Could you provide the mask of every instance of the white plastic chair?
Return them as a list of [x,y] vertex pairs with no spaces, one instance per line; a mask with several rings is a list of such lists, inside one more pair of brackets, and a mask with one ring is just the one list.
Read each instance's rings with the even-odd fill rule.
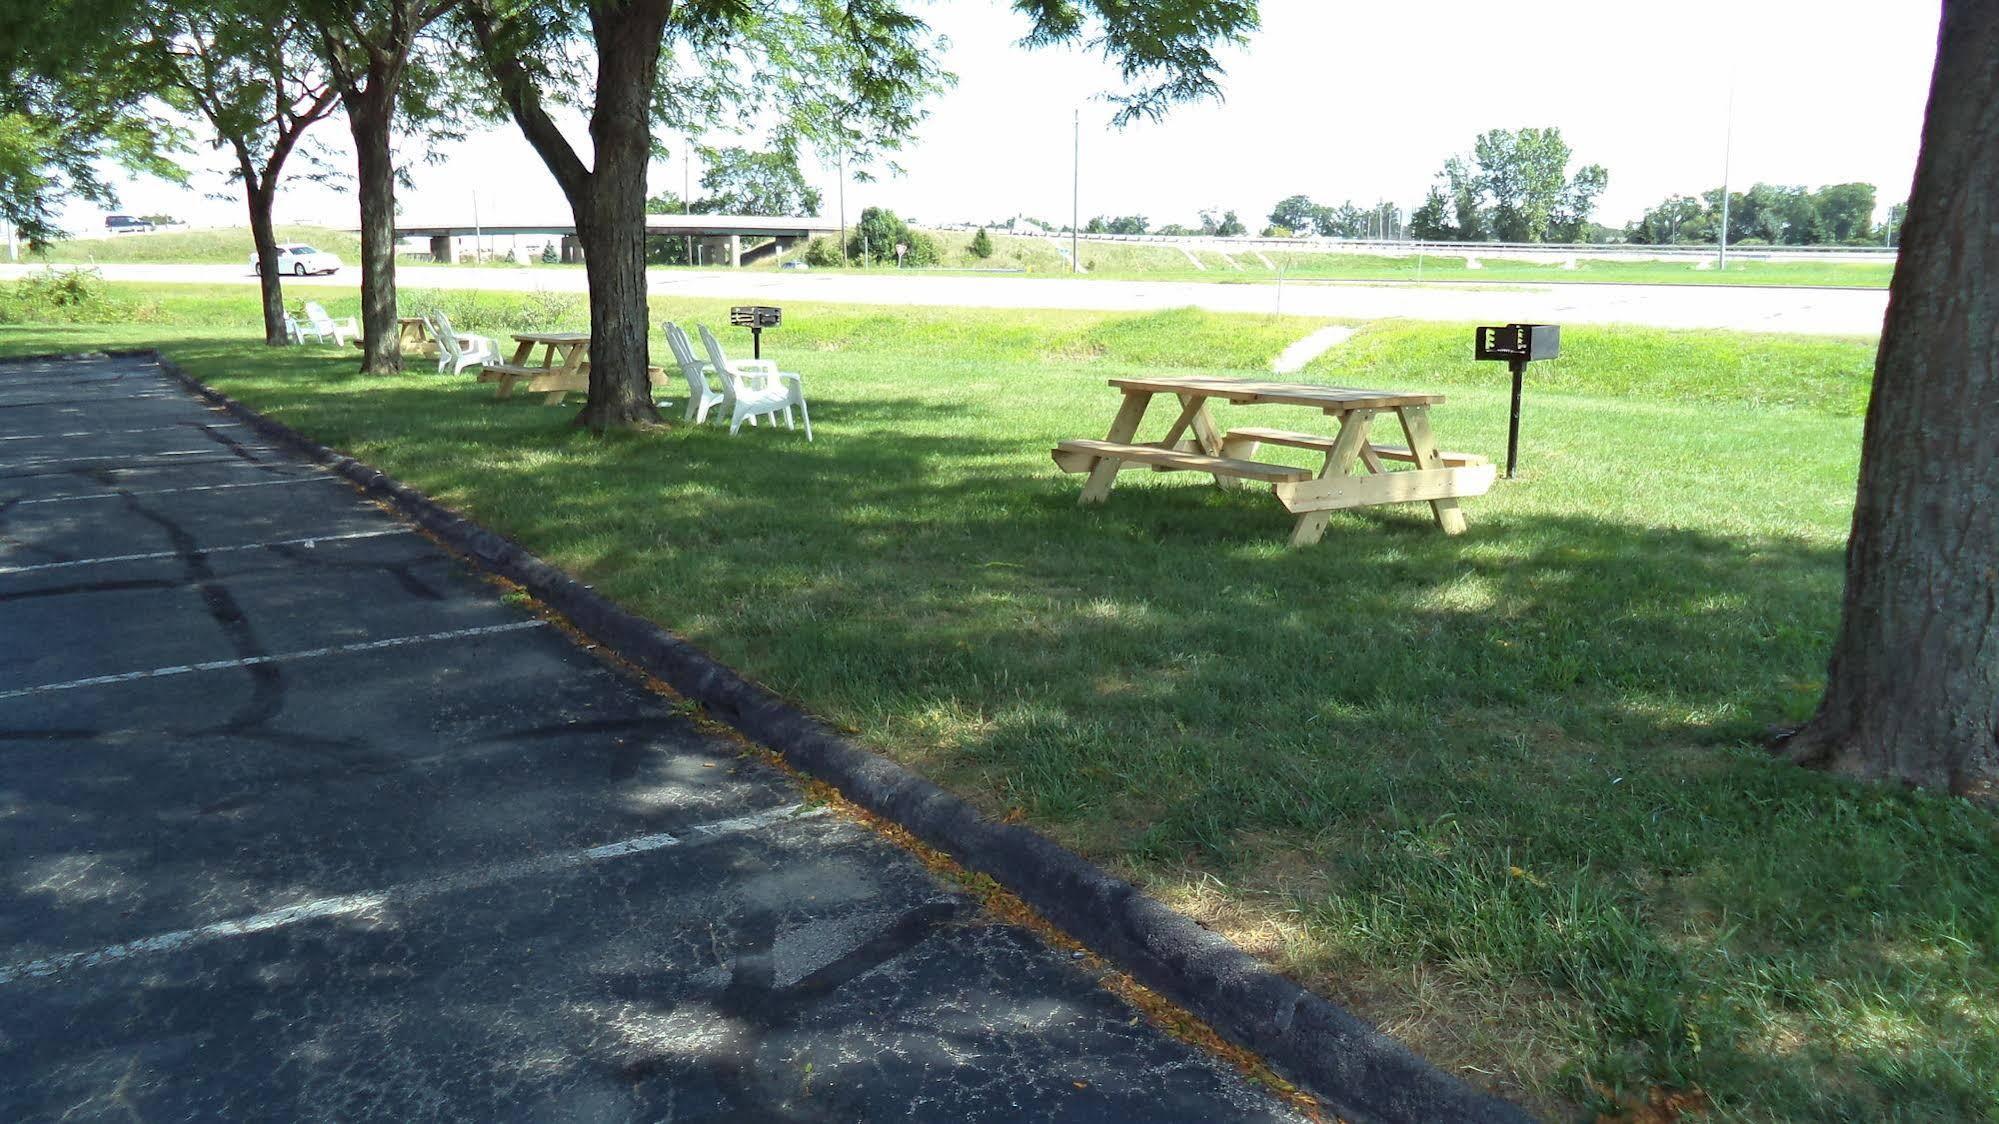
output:
[[670,347],[688,387],[689,398],[683,419],[699,424],[706,423],[710,408],[727,401],[727,395],[713,389],[708,380],[709,365],[697,358],[683,330],[675,323],[665,322],[664,329]]
[[316,302],[308,302],[304,304],[305,328],[312,333],[319,342],[324,342],[330,337],[336,345],[343,346],[352,338],[361,334],[358,324],[354,316],[335,320]]
[[456,333],[443,310],[435,310],[427,318],[439,350],[438,372],[460,374],[469,367],[499,362],[498,345],[490,338],[482,335]]
[[697,326],[715,371],[722,377],[725,397],[731,405],[731,435],[735,434],[744,418],[783,413],[787,428],[796,428],[791,411],[794,406],[800,411],[808,441],[812,440],[811,422],[802,389],[802,378],[796,373],[779,371],[772,360],[729,360],[711,331],[704,325]]
[[287,344],[303,344],[305,340],[306,330],[293,315],[287,312],[284,316],[284,326]]

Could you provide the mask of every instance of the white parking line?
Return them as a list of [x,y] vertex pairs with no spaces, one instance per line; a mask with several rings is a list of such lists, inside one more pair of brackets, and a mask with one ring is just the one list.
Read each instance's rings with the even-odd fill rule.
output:
[[49,434],[29,434],[0,436],[0,442],[60,439],[174,431],[188,431],[192,429],[240,428],[244,423],[200,423],[193,425],[182,423],[175,425],[92,431],[77,431]]
[[[197,549],[193,553],[205,556],[217,554],[295,545],[311,547],[318,543],[347,541],[393,535],[414,534],[409,528],[391,528],[371,531],[312,536],[255,543]],[[9,567],[0,566],[0,575],[11,575],[104,564],[177,558],[182,554],[177,551],[160,551]]]
[[62,503],[125,497],[136,497],[266,486],[272,486],[331,480],[338,478],[330,475],[313,476],[275,480],[135,491],[122,491],[21,500],[18,505]]
[[[180,450],[167,450],[147,453],[110,454],[91,456],[46,456],[37,460],[6,462],[0,462],[0,470],[13,469],[47,469],[55,465],[67,465],[109,461],[116,462],[141,463],[156,460],[167,461],[166,467],[171,467],[175,458],[185,458],[195,456],[216,456],[219,463],[226,463],[219,458],[229,457],[233,450],[212,444],[204,448]],[[242,450],[248,452],[281,452],[268,446],[241,446]],[[260,466],[255,462],[248,462],[237,459],[232,463]]]
[[346,644],[293,652],[157,668],[41,685],[0,692],[0,701],[68,690],[210,671],[235,669],[266,664],[313,659],[441,641],[504,633],[545,626],[546,621],[528,620],[504,624]]
[[173,952],[219,940],[274,930],[306,921],[335,916],[365,914],[394,905],[528,877],[582,867],[592,863],[749,832],[788,819],[824,816],[829,809],[790,805],[686,829],[683,836],[659,833],[590,848],[494,865],[399,884],[380,891],[315,899],[273,910],[193,928],[173,931],[92,950],[75,952],[0,967],[0,986],[129,959],[151,953]]

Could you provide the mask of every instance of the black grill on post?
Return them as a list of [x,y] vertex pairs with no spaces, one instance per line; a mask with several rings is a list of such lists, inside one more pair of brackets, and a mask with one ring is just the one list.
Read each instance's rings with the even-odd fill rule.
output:
[[730,322],[733,326],[749,327],[753,335],[753,357],[761,359],[760,347],[761,331],[767,327],[773,328],[781,325],[781,308],[772,306],[736,306],[731,309]]
[[1475,330],[1475,358],[1479,360],[1506,360],[1512,375],[1511,403],[1506,468],[1506,477],[1513,478],[1516,469],[1521,401],[1524,371],[1528,362],[1558,357],[1560,348],[1560,325],[1515,323],[1502,326],[1481,326]]

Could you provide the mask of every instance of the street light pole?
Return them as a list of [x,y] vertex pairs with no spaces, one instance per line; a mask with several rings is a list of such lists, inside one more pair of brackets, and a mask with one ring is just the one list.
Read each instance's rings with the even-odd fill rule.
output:
[[1730,211],[1729,180],[1732,151],[1733,89],[1731,81],[1728,98],[1727,121],[1725,129],[1724,170],[1721,193],[1721,226],[1719,240],[1719,269],[1726,270]]
[[1080,272],[1079,241],[1080,215],[1080,108],[1074,110],[1073,127],[1072,187],[1071,261],[1072,273]]

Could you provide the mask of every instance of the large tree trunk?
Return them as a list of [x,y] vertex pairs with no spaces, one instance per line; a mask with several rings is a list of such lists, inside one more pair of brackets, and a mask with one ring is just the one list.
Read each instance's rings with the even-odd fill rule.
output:
[[586,189],[570,196],[580,243],[584,251],[591,317],[589,397],[575,424],[596,430],[661,424],[649,382],[649,314],[645,268],[645,226],[646,170],[651,156],[650,105],[668,5],[632,5],[621,10],[593,5],[594,36],[600,53],[596,100],[590,124],[595,159]]
[[251,229],[256,253],[266,343],[270,346],[287,346],[290,342],[284,323],[285,313],[272,214],[273,208],[272,180],[249,182],[246,192]]
[[1945,0],[1939,49],[1900,261],[1893,280],[1865,429],[1857,502],[1847,556],[1847,587],[1824,699],[1814,719],[1783,746],[1789,758],[1856,777],[1893,781],[1999,800],[1999,279],[1999,6],[1985,0]]
[[395,219],[394,172],[390,139],[395,100],[394,82],[371,72],[366,89],[343,99],[356,149],[360,212],[362,372],[372,374],[396,374],[401,368],[395,270]]

